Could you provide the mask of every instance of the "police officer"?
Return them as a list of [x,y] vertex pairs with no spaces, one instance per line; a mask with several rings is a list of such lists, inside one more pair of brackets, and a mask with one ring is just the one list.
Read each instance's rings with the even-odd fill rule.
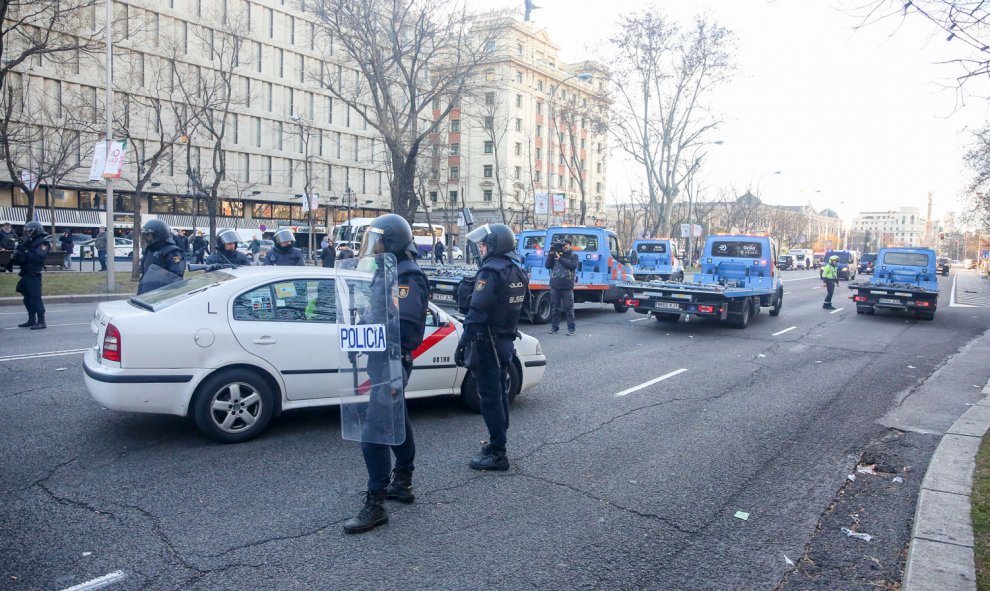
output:
[[6,268],[9,273],[16,263],[20,268],[19,274],[20,278],[16,286],[16,291],[22,294],[24,305],[28,313],[28,321],[17,326],[34,330],[46,329],[45,314],[45,308],[42,298],[42,273],[46,256],[52,247],[42,224],[37,221],[30,221],[24,227],[22,233],[22,241],[18,244]]
[[823,309],[831,310],[835,309],[831,303],[835,288],[838,283],[838,276],[837,267],[840,259],[836,254],[829,257],[828,262],[821,270],[820,275],[825,284],[827,292],[823,305]]
[[[398,284],[398,309],[401,356],[403,371],[403,387],[407,384],[413,365],[413,352],[422,343],[429,296],[427,278],[416,262],[417,250],[409,223],[398,214],[385,214],[372,221],[365,234],[359,257],[393,253],[397,261],[396,272]],[[405,438],[402,444],[394,446],[364,442],[361,446],[369,476],[366,503],[357,516],[344,523],[343,527],[346,533],[361,533],[387,522],[388,516],[384,504],[385,497],[407,504],[414,501],[411,478],[414,470],[415,443],[407,409],[405,415]],[[384,278],[383,269],[379,268],[373,280],[372,293],[378,293],[373,283]],[[395,466],[392,470],[393,453],[395,457]]]
[[140,238],[144,249],[141,262],[142,272],[137,293],[141,294],[181,280],[187,267],[184,254],[179,247],[175,245],[169,226],[163,221],[155,219],[147,221],[142,228]]
[[239,242],[240,238],[236,231],[230,228],[223,228],[217,231],[216,242],[216,248],[214,252],[206,258],[206,264],[213,264],[243,266],[250,265],[250,261],[245,254],[237,250],[237,246]]
[[463,332],[455,354],[455,364],[472,370],[477,386],[482,414],[489,433],[489,442],[482,446],[481,453],[470,462],[470,468],[477,470],[508,470],[509,464],[506,455],[506,432],[509,424],[508,371],[514,352],[513,342],[517,335],[517,326],[528,288],[528,275],[520,266],[514,252],[515,236],[509,227],[503,224],[487,224],[467,234],[467,239],[477,250],[477,256],[481,263],[470,298],[469,309],[463,323]]
[[277,231],[273,237],[274,246],[268,253],[266,258],[265,265],[288,266],[302,266],[306,264],[301,250],[294,247],[295,240],[293,233],[289,230],[284,228]]

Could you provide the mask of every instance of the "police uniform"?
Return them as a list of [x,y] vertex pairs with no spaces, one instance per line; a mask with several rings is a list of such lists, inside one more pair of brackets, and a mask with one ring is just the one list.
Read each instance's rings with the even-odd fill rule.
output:
[[823,309],[833,309],[831,301],[834,293],[835,287],[838,283],[837,263],[835,263],[830,259],[823,267],[821,273],[821,277],[824,281],[827,292],[823,305]]
[[[529,281],[527,272],[506,255],[494,255],[485,260],[478,273],[470,300],[470,307],[463,322],[464,332],[461,343],[475,340],[479,362],[471,369],[476,381],[482,414],[489,433],[489,442],[482,452],[482,457],[491,453],[504,459],[509,421],[508,372],[514,353],[513,341],[516,337],[518,320],[525,301]],[[472,461],[472,467],[478,469],[476,463]]]
[[139,295],[175,282],[182,280],[186,267],[185,257],[180,248],[170,241],[150,245],[142,255],[142,272],[137,293]]
[[224,249],[219,249],[207,257],[205,261],[206,264],[213,264],[243,266],[251,265],[250,261],[245,254],[239,251],[235,250],[231,252]]
[[305,260],[302,252],[300,249],[293,247],[287,252],[280,252],[277,246],[268,251],[264,265],[285,266],[301,266],[305,265]]
[[39,233],[17,247],[7,267],[9,272],[15,263],[20,266],[19,274],[20,278],[16,286],[16,291],[23,295],[23,303],[29,315],[28,321],[19,327],[45,328],[45,308],[42,298],[42,273],[46,256],[51,249],[47,234]]

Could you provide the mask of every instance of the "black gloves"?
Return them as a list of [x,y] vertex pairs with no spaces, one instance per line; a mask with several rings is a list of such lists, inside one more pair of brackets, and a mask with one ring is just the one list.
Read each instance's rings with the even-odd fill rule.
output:
[[466,347],[466,343],[462,340],[458,344],[455,351],[454,360],[456,366],[461,367],[465,367],[465,362],[464,355]]

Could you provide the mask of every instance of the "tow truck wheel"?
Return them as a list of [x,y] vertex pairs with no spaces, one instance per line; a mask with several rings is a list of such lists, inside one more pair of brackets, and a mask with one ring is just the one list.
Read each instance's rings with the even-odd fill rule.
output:
[[629,307],[620,300],[618,300],[613,303],[614,308],[617,313],[625,313],[628,311]]
[[929,321],[934,319],[934,312],[926,311],[915,311],[915,315],[917,319],[925,320],[929,320]]
[[777,292],[772,309],[769,312],[770,315],[775,317],[779,315],[782,307],[783,297],[783,293],[781,288]]
[[534,305],[534,313],[530,314],[532,324],[545,324],[549,322],[551,313],[551,305],[550,294],[548,290],[544,290],[538,296]]
[[752,313],[752,301],[748,299],[742,303],[742,310],[737,319],[732,324],[735,328],[744,329],[749,325]]

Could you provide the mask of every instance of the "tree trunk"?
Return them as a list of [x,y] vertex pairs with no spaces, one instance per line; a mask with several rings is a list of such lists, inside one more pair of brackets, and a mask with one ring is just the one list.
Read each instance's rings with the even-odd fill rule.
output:
[[143,184],[137,184],[133,197],[133,218],[132,241],[132,268],[131,277],[132,281],[138,281],[141,274],[141,244],[140,237],[142,221]]

